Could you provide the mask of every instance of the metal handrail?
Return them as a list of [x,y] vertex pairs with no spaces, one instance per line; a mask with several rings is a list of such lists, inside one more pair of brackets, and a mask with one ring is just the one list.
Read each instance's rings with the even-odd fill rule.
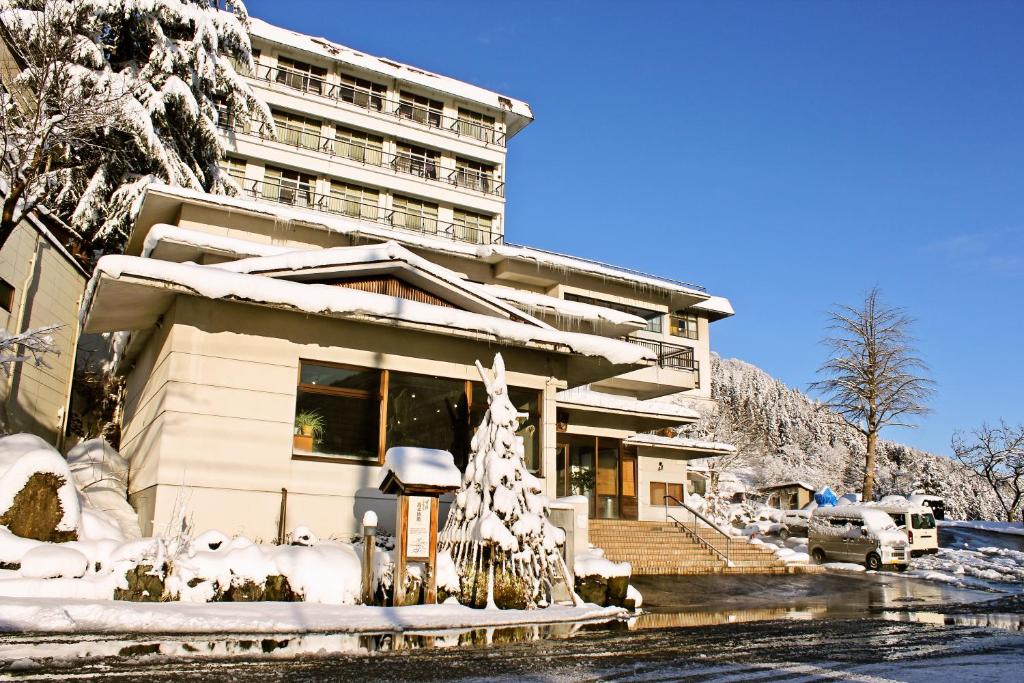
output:
[[477,244],[501,244],[503,237],[501,233],[453,222],[444,222],[432,217],[395,209],[387,209],[375,204],[348,199],[341,195],[316,193],[308,184],[285,184],[242,179],[241,185],[244,192],[256,199],[262,199],[360,220],[384,224],[396,229]]
[[487,144],[494,144],[505,147],[506,135],[493,126],[463,118],[447,116],[440,111],[406,101],[397,103],[391,110],[387,109],[386,93],[348,84],[334,84],[309,73],[279,66],[274,66],[256,62],[254,78],[304,92],[312,93],[353,106],[406,119],[427,127],[447,130],[461,137],[468,137]]
[[[732,537],[716,524],[700,513],[673,496],[664,494],[663,501],[665,509],[666,521],[671,521],[701,546],[713,553],[726,562],[729,567],[733,566],[731,559]],[[683,522],[668,513],[669,500],[675,501],[677,507],[682,507],[696,518],[702,521],[724,539],[725,548],[724,552],[700,535],[698,526],[695,521],[692,529]]]
[[666,367],[685,370],[699,371],[699,363],[694,356],[694,348],[672,344],[661,341],[628,336],[624,340],[652,351],[657,355],[659,367]]
[[[394,154],[385,152],[381,149],[341,138],[332,138],[298,128],[280,124],[276,125],[277,136],[273,136],[268,126],[256,125],[254,120],[248,125],[224,116],[217,125],[223,130],[273,141],[298,148],[316,151],[334,158],[339,158],[361,164],[385,168],[422,178],[498,196],[504,196],[504,183],[495,181],[493,177],[484,173],[462,169],[451,170],[442,166],[438,157],[406,153]],[[466,177],[474,178],[480,176],[479,182],[465,182]],[[338,152],[345,149],[352,150],[348,153]],[[449,171],[447,177],[442,176],[444,171]]]

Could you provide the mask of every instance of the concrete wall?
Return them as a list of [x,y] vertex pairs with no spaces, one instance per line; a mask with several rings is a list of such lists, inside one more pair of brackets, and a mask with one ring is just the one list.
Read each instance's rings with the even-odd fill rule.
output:
[[[161,530],[175,518],[175,506],[185,505],[198,532],[208,528],[269,540],[276,536],[282,488],[288,489],[287,528],[304,524],[323,537],[356,533],[358,521],[368,508],[377,511],[383,529],[393,528],[393,502],[377,492],[381,469],[374,465],[292,459],[292,441],[299,359],[316,360],[473,380],[479,377],[473,362],[478,358],[488,366],[495,351],[501,351],[509,368],[509,384],[543,390],[545,407],[541,429],[542,477],[554,472],[554,377],[564,376],[564,358],[521,349],[489,348],[478,343],[374,325],[319,318],[234,303],[179,297],[129,374],[123,427],[125,455],[132,461],[129,491],[139,510],[151,516],[142,520],[144,531]],[[153,486],[155,491],[151,514],[146,497]]]
[[53,336],[60,355],[46,355],[47,367],[37,367],[31,363],[14,364],[9,375],[0,373],[0,419],[8,432],[31,432],[58,446],[64,431],[78,334],[78,313],[86,280],[85,275],[69,261],[67,256],[30,222],[24,221],[17,227],[0,252],[0,276],[15,289],[10,312],[0,308],[0,325],[11,335],[34,328],[54,324],[63,325]]

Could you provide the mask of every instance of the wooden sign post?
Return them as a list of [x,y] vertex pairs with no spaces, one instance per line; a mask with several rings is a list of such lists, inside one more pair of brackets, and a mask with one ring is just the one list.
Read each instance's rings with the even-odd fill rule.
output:
[[[424,604],[435,604],[437,600],[436,556],[440,495],[457,489],[460,475],[449,452],[426,449],[411,449],[393,448],[386,453],[384,477],[379,487],[384,494],[397,494],[396,537],[393,604],[398,607],[406,604],[406,575],[409,562],[423,563],[426,571],[422,578],[425,582]],[[424,468],[415,466],[402,466],[414,456],[416,460],[415,465],[426,463],[431,466],[430,477],[417,477]],[[403,475],[412,481],[402,481]],[[445,476],[436,476],[439,471]]]

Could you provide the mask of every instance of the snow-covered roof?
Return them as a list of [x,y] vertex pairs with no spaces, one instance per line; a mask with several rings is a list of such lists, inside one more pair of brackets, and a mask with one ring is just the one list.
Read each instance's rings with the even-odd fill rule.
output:
[[589,322],[609,336],[621,336],[646,327],[647,321],[640,317],[629,313],[587,303],[572,301],[544,294],[493,284],[477,284],[481,289],[500,299],[510,302],[535,315],[553,315],[558,318],[568,318]]
[[409,486],[420,486],[444,488],[458,488],[462,481],[462,474],[455,465],[451,452],[435,449],[408,447],[392,447],[387,450],[381,473],[382,483],[390,473],[402,484]]
[[595,391],[586,387],[578,387],[557,392],[556,397],[557,403],[561,405],[583,407],[600,411],[625,413],[649,416],[655,416],[667,418],[696,419],[700,417],[698,412],[674,403],[638,399]]
[[796,486],[813,492],[817,491],[816,487],[802,481],[793,480],[762,487],[764,491],[791,487]]
[[734,310],[730,302],[727,298],[713,295],[706,300],[692,305],[691,308],[706,313],[709,319],[713,320],[717,320],[735,315]]
[[180,260],[175,258],[166,258],[160,251],[161,246],[187,247],[188,261],[196,254],[213,254],[233,258],[243,258],[259,256],[271,256],[295,251],[294,247],[273,245],[183,228],[167,224],[156,224],[149,231],[143,244],[141,256],[152,257],[164,260]]
[[330,60],[350,65],[425,88],[457,97],[467,101],[481,104],[491,109],[510,112],[525,119],[520,128],[534,118],[528,103],[456,79],[427,71],[391,60],[367,54],[326,39],[311,36],[273,25],[254,17],[250,17],[250,34],[257,38],[279,44],[288,48],[300,50]]
[[468,282],[452,271],[419,256],[394,241],[381,243],[322,249],[294,250],[274,255],[248,258],[228,263],[216,264],[217,268],[233,272],[274,276],[310,274],[320,277],[331,275],[360,276],[371,272],[391,272],[402,269],[403,276],[412,283],[428,290],[441,290],[433,292],[444,298],[454,300],[468,310],[497,312],[507,317],[549,329],[554,328],[490,294],[476,285]]
[[733,453],[737,450],[732,444],[680,437],[668,437],[651,434],[636,434],[625,439],[625,443],[645,446],[692,451],[714,452],[720,454]]
[[[294,222],[355,238],[365,238],[382,241],[393,240],[412,247],[496,264],[506,260],[515,261],[538,267],[548,267],[554,270],[589,275],[601,279],[678,294],[689,301],[688,305],[709,299],[709,295],[694,286],[669,279],[595,261],[532,247],[507,244],[474,244],[392,228],[366,221],[327,214],[310,209],[304,209],[266,200],[210,194],[195,190],[155,183],[147,187],[146,198],[160,195],[176,200],[197,202],[238,211],[245,211],[285,223]],[[133,234],[127,253],[141,253],[141,237]]]
[[216,266],[167,262],[133,256],[110,255],[100,258],[83,302],[82,315],[86,332],[150,329],[178,293],[213,299],[232,300],[326,316],[438,332],[451,336],[466,336],[494,343],[541,348],[557,352],[600,358],[614,365],[645,366],[656,360],[649,350],[627,342],[580,333],[558,331],[546,326],[512,320],[502,317],[438,306],[385,295],[329,285],[303,283],[232,271]]

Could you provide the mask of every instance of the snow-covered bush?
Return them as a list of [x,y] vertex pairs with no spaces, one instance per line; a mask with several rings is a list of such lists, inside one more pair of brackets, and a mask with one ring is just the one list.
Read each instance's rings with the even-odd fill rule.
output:
[[472,449],[462,482],[439,538],[439,550],[448,554],[456,568],[460,586],[457,596],[462,604],[479,607],[530,608],[551,604],[554,585],[566,582],[566,572],[559,548],[564,542],[564,533],[548,521],[547,499],[540,481],[530,473],[525,465],[523,439],[517,435],[519,415],[508,396],[503,359],[499,353],[494,360],[493,379],[477,361],[477,366],[488,394],[488,409],[471,442]]

